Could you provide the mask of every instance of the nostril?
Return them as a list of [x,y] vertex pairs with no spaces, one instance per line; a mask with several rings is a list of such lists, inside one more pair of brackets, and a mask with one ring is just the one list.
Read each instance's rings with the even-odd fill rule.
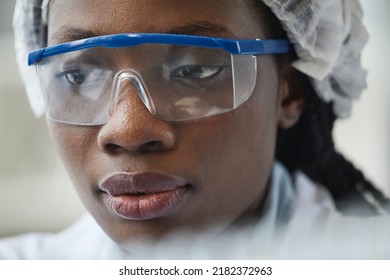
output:
[[104,148],[104,152],[106,152],[108,154],[112,155],[119,154],[120,152],[120,150],[124,149],[120,146],[112,143],[109,143],[105,144],[103,148]]
[[163,142],[161,141],[150,141],[148,142],[143,144],[139,147],[140,149],[140,151],[146,152],[150,151],[152,152],[161,150],[165,150],[165,146]]

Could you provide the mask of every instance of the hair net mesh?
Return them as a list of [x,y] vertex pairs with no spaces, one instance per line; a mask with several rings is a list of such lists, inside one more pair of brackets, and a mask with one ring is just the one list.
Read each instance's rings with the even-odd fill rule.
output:
[[[352,101],[358,98],[366,85],[366,73],[363,69],[360,62],[361,52],[367,40],[368,36],[362,22],[362,10],[358,0],[260,0],[268,6],[280,21],[296,51],[298,58],[293,64],[294,67],[308,76],[312,82],[314,88],[319,96],[326,102],[332,102],[335,115],[342,118],[350,115]],[[27,67],[27,56],[29,51],[41,48],[42,24],[47,18],[47,5],[50,0],[16,0],[14,19],[15,44],[18,64],[31,106],[36,116],[41,116],[44,112],[44,108],[37,76],[34,67]]]

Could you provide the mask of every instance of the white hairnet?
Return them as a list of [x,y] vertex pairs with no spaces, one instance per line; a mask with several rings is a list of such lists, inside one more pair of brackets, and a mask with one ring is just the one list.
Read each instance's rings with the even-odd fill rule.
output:
[[34,113],[37,117],[42,116],[44,112],[44,108],[39,82],[34,67],[27,67],[27,57],[29,52],[41,47],[41,41],[42,5],[42,0],[16,0],[13,22],[15,41],[15,47],[17,60],[22,80],[24,83],[31,107]]
[[[362,24],[362,11],[358,0],[262,0],[273,12],[281,22],[298,55],[298,59],[292,64],[295,68],[309,76],[318,95],[326,102],[333,102],[334,113],[341,118],[349,116],[353,100],[359,97],[366,84],[366,72],[362,69],[360,61],[361,51],[367,40],[367,33]],[[13,25],[14,23],[16,53],[20,71],[29,99],[32,108],[36,116],[41,116],[44,112],[44,108],[39,85],[34,68],[27,66],[27,52],[41,47],[42,31],[42,21],[46,21],[48,0],[16,0],[16,4]]]
[[362,23],[362,11],[359,0],[262,0],[273,12],[281,22],[298,55],[298,60],[293,63],[294,67],[310,77],[317,94],[326,102],[333,102],[333,112],[340,118],[350,116],[352,101],[358,98],[366,85],[366,71],[362,69],[360,60],[361,52],[368,39],[368,35]]

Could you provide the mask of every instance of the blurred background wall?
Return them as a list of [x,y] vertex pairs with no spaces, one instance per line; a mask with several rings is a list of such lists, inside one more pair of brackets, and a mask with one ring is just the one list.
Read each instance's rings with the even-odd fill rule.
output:
[[[0,237],[32,231],[56,231],[67,226],[85,212],[77,197],[62,165],[55,153],[54,148],[46,129],[44,119],[36,119],[30,109],[19,76],[16,66],[11,25],[14,1],[5,0],[0,2]],[[370,40],[363,57],[363,63],[369,72],[368,81],[368,88],[354,107],[352,117],[347,120],[339,121],[335,128],[336,146],[340,150],[360,168],[364,171],[368,178],[390,195],[390,81],[388,73],[390,39],[387,28],[390,24],[390,0],[363,0],[362,4],[365,11],[365,21],[370,34]]]
[[31,111],[21,82],[16,64],[13,46],[12,17],[15,0],[2,0],[0,4],[0,237],[31,231],[55,231],[72,223],[84,210],[76,195],[61,163],[55,153],[54,148],[47,131],[44,118],[37,120]]

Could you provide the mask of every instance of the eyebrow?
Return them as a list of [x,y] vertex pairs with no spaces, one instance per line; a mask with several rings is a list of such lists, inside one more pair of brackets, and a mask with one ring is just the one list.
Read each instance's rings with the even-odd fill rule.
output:
[[[195,21],[180,26],[167,29],[162,29],[155,32],[141,32],[144,33],[157,33],[174,34],[197,35],[204,35],[222,37],[236,37],[234,33],[225,26],[223,25],[213,23],[206,21]],[[69,26],[63,26],[51,36],[51,40],[57,43],[61,43],[79,40],[94,37],[101,35],[107,35],[105,34],[98,34],[90,30]]]
[[63,26],[51,36],[51,40],[57,43],[62,43],[66,42],[79,40],[93,37],[100,36],[96,33],[92,32],[92,31],[74,27],[68,26]]
[[167,30],[163,30],[161,33],[175,34],[196,35],[194,34],[199,35],[204,34],[218,36],[231,36],[235,34],[226,26],[206,21],[197,21],[193,22],[187,23],[181,26],[175,27]]

